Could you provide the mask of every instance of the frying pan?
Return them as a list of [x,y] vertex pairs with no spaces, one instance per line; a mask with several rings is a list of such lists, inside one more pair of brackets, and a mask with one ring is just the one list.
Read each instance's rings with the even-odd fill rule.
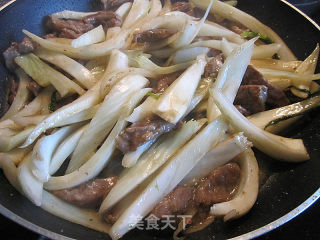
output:
[[[320,194],[320,117],[319,111],[314,111],[284,134],[289,137],[302,138],[310,154],[311,159],[305,163],[295,164],[276,162],[258,151],[255,151],[261,170],[261,183],[259,195],[256,203],[250,212],[245,216],[237,220],[226,223],[218,222],[198,233],[189,236],[188,239],[222,239],[231,238],[246,239],[256,237],[273,229],[295,217],[316,201]],[[12,187],[0,171],[0,213],[20,224],[38,233],[53,239],[109,239],[106,235],[61,219],[50,214],[35,206]],[[286,42],[299,59],[303,59],[313,50],[320,38],[320,28],[284,2],[277,0],[239,0],[239,8],[258,18],[264,23],[273,28]],[[52,13],[66,9],[80,11],[97,10],[99,5],[98,1],[86,0],[19,0],[9,5],[0,11],[0,27],[1,31],[0,44],[0,52],[4,51],[12,41],[20,41],[24,36],[20,29],[26,29],[38,35],[44,34],[43,17]],[[160,233],[137,231],[132,231],[123,238],[126,239],[168,239],[170,235],[166,233]],[[5,102],[8,78],[8,74],[1,59],[0,70],[0,104]],[[5,104],[1,104],[1,110]]]

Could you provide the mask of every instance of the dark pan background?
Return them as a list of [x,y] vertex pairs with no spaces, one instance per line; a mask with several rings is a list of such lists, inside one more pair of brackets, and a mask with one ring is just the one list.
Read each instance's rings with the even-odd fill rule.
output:
[[[257,202],[249,214],[238,220],[225,224],[215,224],[200,233],[190,236],[190,239],[223,239],[240,235],[256,229],[277,219],[295,208],[315,192],[320,186],[320,128],[319,112],[315,112],[306,117],[303,122],[296,125],[289,132],[283,133],[287,136],[303,138],[310,154],[311,160],[302,164],[290,164],[276,162],[256,151],[256,155],[263,172],[266,177],[264,183],[261,187]],[[274,29],[287,43],[299,59],[304,59],[314,48],[316,44],[320,39],[320,32],[300,15],[278,0],[239,0],[239,8],[246,11]],[[0,52],[7,48],[10,42],[20,40],[24,37],[20,30],[24,28],[36,34],[43,34],[42,16],[65,9],[84,11],[97,9],[97,2],[93,1],[63,0],[58,1],[52,0],[21,0],[11,5],[0,13]],[[43,211],[33,205],[11,187],[0,171],[0,204],[20,217],[11,216],[21,223],[21,218],[38,226],[37,231],[48,236],[57,238],[60,236],[45,231],[44,229],[76,239],[107,239],[105,235],[68,222]],[[315,239],[320,233],[318,225],[320,213],[319,200],[317,203],[296,219],[273,232],[260,239],[280,239],[284,238],[299,239]],[[7,239],[36,239],[38,235],[31,235],[22,228],[15,225],[8,227],[6,219],[0,217],[0,233],[8,233],[9,228],[13,233]],[[147,233],[139,231],[133,231],[124,239],[168,239],[170,235],[156,234],[156,237],[152,237],[152,233]],[[5,89],[7,73],[3,66],[3,62],[1,59],[0,72],[0,98],[5,95]],[[9,212],[2,209],[3,214],[8,216]],[[23,225],[29,224],[24,221]]]

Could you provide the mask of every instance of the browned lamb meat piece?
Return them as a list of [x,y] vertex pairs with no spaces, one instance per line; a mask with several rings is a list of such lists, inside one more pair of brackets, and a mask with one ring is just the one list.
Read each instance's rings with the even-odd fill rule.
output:
[[253,66],[249,65],[245,73],[242,81],[242,85],[265,85],[268,89],[268,96],[266,102],[266,103],[279,107],[284,106],[290,104],[290,102],[283,91],[275,86],[274,86],[268,82],[260,72],[253,67]]
[[154,42],[165,39],[175,34],[177,31],[173,29],[160,28],[158,29],[154,29],[148,30],[138,33],[137,32],[134,36],[134,41],[137,42],[141,43],[150,42]]
[[268,88],[264,85],[241,85],[239,89],[235,98],[234,103],[236,105],[240,105],[246,109],[250,114],[252,114],[266,110],[265,109],[265,103],[267,98],[267,94]]
[[22,54],[26,54],[32,52],[36,48],[36,44],[31,41],[28,37],[25,37],[20,43],[14,42],[12,43],[10,47],[3,52],[3,56],[5,60],[5,65],[6,63],[7,68],[13,71],[17,66],[14,60],[16,57],[21,55]]
[[38,96],[42,88],[38,83],[34,81],[30,81],[27,86],[27,89],[31,91],[32,92],[34,96]]
[[235,106],[240,113],[245,116],[246,116],[246,117],[250,115],[249,111],[242,106],[238,105],[235,105]]
[[92,180],[88,182],[73,188],[52,191],[53,194],[59,198],[72,204],[82,207],[97,207],[102,201],[105,196],[109,193],[112,188],[116,183],[119,177],[108,177],[110,178]]
[[83,22],[87,24],[91,24],[95,26],[95,27],[101,24],[104,27],[105,31],[109,28],[119,26],[121,26],[122,22],[122,20],[121,16],[120,16],[114,12],[110,11],[101,11],[95,14],[91,15],[90,15],[84,18],[83,17]]
[[152,92],[155,93],[160,94],[158,93],[163,93],[176,79],[180,76],[182,72],[178,71],[180,72],[176,72],[162,76],[159,80],[155,81]]
[[190,3],[189,2],[179,1],[180,2],[176,2],[172,4],[171,12],[172,11],[178,11],[186,13],[189,15],[193,16],[194,14],[194,12],[192,7]]
[[169,132],[175,128],[177,124],[172,124],[166,121],[155,115],[152,115],[140,121],[134,123],[121,132],[117,139],[117,145],[118,149],[125,153],[130,151],[134,151],[140,146],[149,141],[157,138],[165,133]]
[[206,65],[204,71],[204,77],[211,77],[216,78],[224,62],[224,59],[223,54],[219,54],[214,57],[210,59]]
[[240,167],[235,163],[229,163],[215,169],[209,174],[207,178],[200,182],[198,187],[195,192],[195,203],[209,206],[215,203],[223,202],[227,201],[231,199],[239,184],[241,172]]
[[47,26],[52,30],[56,32],[58,32],[58,36],[60,37],[74,39],[78,37],[84,33],[89,31],[93,29],[95,25],[88,23],[86,23],[81,20],[70,20],[60,19],[54,16],[49,16],[49,18],[47,22]]
[[193,187],[183,186],[178,186],[159,202],[153,209],[150,214],[152,214],[159,218],[161,218],[166,215],[168,215],[183,214],[187,208],[192,202],[193,201],[194,189]]

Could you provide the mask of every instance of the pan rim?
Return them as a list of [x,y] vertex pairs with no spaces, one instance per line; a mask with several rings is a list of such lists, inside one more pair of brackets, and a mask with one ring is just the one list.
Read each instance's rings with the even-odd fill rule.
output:
[[[302,213],[306,210],[320,198],[320,186],[314,193],[298,206],[281,217],[261,227],[254,230],[232,238],[229,238],[229,240],[239,240],[252,239],[258,237],[271,231],[279,227],[288,222]],[[0,214],[8,218],[18,224],[34,232],[42,235],[49,238],[57,240],[71,240],[75,238],[70,238],[49,230],[41,227],[21,217],[0,204]],[[301,15],[309,21],[316,28],[320,31],[320,26],[307,15],[299,9],[292,4],[284,0],[279,0],[283,3],[290,7]],[[0,13],[7,9],[10,6],[17,2],[17,0],[11,0],[0,8]]]

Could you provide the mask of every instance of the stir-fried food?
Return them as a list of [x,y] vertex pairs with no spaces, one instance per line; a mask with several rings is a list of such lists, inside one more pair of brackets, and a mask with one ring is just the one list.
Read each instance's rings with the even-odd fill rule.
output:
[[[302,162],[308,160],[309,156],[302,140],[286,138],[276,134],[319,105],[319,74],[315,74],[319,51],[319,46],[303,61],[299,61],[276,33],[255,18],[234,7],[237,1],[197,0],[172,2],[168,0],[101,0],[101,12],[77,12],[66,10],[49,15],[46,24],[50,34],[37,36],[27,30],[22,30],[27,36],[20,43],[14,42],[3,54],[6,66],[15,78],[10,83],[7,112],[0,118],[0,166],[11,184],[34,204],[55,215],[96,230],[108,233],[114,239],[118,239],[134,228],[145,228],[152,219],[154,229],[162,228],[161,223],[172,216],[175,240],[213,224],[218,217],[227,221],[245,215],[255,203],[259,189],[258,164],[251,147],[255,147],[276,160],[291,162]],[[298,101],[291,102],[293,94]]]

